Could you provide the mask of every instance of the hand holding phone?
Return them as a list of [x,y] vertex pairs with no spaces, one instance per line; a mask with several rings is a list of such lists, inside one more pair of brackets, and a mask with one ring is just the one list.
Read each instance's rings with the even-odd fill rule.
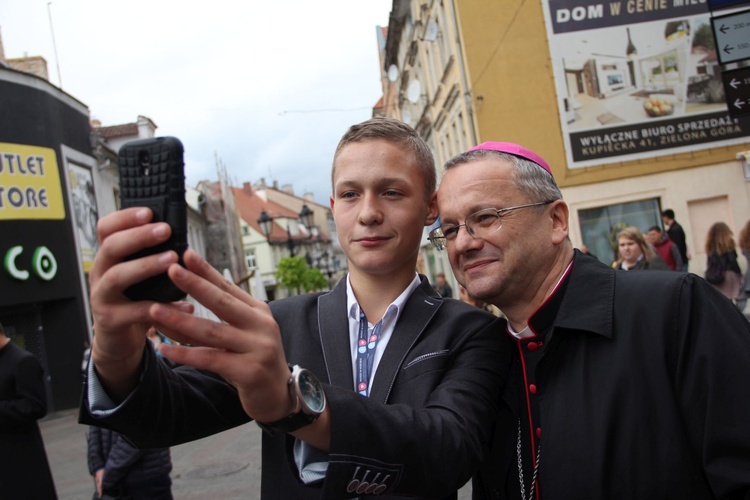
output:
[[[179,255],[179,263],[183,266],[182,257],[187,247],[187,208],[185,196],[183,145],[176,137],[157,137],[127,142],[121,147],[118,154],[121,208],[141,206],[150,208],[153,213],[152,222],[167,222],[171,228],[171,237],[162,244],[147,248],[130,256],[128,260],[135,259],[173,249]],[[182,299],[187,295],[174,285],[166,273],[152,277],[130,287],[125,291],[125,295],[132,300],[150,300],[162,302],[170,302]]]

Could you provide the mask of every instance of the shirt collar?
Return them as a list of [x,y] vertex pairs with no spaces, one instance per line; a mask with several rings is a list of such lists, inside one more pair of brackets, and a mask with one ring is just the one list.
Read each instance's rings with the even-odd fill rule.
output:
[[[421,281],[419,276],[415,271],[414,279],[396,299],[389,305],[383,317],[384,320],[390,320],[392,315],[396,318],[413,291],[420,287]],[[350,281],[350,275],[347,275],[346,285],[347,295],[347,309],[349,318],[354,320],[359,321],[359,305],[353,291]]]
[[570,273],[573,261],[571,258],[571,262],[567,266],[550,294],[544,301],[540,307],[530,317],[526,327],[519,332],[516,332],[508,321],[507,325],[507,331],[514,337],[518,339],[523,339],[533,337],[536,335],[536,328],[532,328],[531,323],[531,319],[537,317],[537,313],[545,308],[545,307],[556,294]]

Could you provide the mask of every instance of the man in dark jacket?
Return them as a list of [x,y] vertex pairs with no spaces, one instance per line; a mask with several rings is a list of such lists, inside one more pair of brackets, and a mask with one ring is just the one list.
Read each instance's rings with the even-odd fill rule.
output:
[[667,234],[679,250],[682,261],[682,268],[676,270],[688,272],[688,262],[689,258],[686,241],[686,236],[682,227],[675,219],[675,212],[671,209],[664,209],[661,213],[663,223]]
[[172,500],[170,474],[172,466],[169,448],[151,449],[140,450],[134,447],[119,434],[113,431],[92,426],[87,435],[89,473],[94,477],[98,497],[128,498],[134,500]]
[[42,499],[56,499],[56,493],[41,433],[37,421],[47,414],[47,403],[43,367],[34,355],[14,345],[6,335],[2,324],[0,324],[0,498],[15,499],[27,498]]
[[648,499],[750,499],[750,324],[733,304],[702,279],[692,274],[665,272],[618,272],[574,250],[568,236],[568,210],[547,163],[537,154],[512,143],[485,143],[449,161],[437,195],[443,225],[430,234],[436,247],[446,249],[457,279],[473,296],[498,306],[508,318],[508,337],[515,350],[511,379],[502,395],[503,403],[494,431],[491,455],[472,484],[474,499]]

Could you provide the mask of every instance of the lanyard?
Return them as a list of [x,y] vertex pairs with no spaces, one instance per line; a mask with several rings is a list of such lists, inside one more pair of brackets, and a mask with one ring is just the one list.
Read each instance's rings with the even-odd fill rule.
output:
[[373,368],[376,347],[382,325],[382,318],[374,327],[372,333],[368,335],[369,325],[364,311],[360,307],[360,313],[359,336],[357,347],[357,392],[365,396],[369,396],[369,384]]

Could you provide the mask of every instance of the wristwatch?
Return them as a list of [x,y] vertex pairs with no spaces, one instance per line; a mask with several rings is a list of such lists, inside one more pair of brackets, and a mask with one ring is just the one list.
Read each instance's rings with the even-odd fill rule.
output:
[[289,415],[277,421],[268,423],[256,422],[262,429],[272,434],[279,432],[292,432],[315,422],[326,407],[326,397],[321,384],[312,372],[297,365],[290,365],[291,374],[288,383],[290,394],[295,403],[295,408]]

